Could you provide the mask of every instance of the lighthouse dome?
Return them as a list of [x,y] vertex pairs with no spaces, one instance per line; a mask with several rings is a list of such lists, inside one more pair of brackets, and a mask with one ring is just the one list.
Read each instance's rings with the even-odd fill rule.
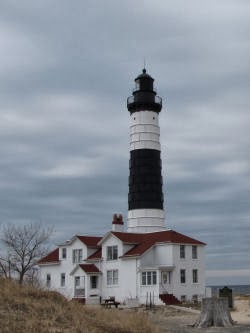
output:
[[132,96],[128,97],[127,102],[127,107],[130,112],[131,113],[139,111],[147,110],[154,111],[160,113],[162,106],[162,99],[156,95],[156,91],[154,89],[154,79],[147,73],[145,67],[142,71],[142,73],[135,78],[135,88]]

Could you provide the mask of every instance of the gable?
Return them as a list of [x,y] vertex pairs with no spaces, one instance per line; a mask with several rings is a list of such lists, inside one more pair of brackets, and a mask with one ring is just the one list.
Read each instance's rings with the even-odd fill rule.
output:
[[100,260],[102,257],[102,248],[100,248],[92,254],[86,259],[88,260]]
[[59,263],[59,248],[56,248],[56,249],[52,251],[44,257],[39,260],[38,262],[39,266],[41,264],[58,263]]
[[133,244],[134,241],[134,246],[128,251],[123,255],[123,258],[133,257],[137,257],[142,255],[151,248],[155,245],[162,243],[177,244],[183,244],[204,245],[206,244],[195,239],[180,233],[176,232],[172,230],[167,230],[165,231],[150,233],[139,234],[123,233],[113,232],[116,236],[124,242]]
[[99,242],[102,238],[103,237],[89,236],[84,236],[76,235],[77,238],[88,247],[97,247]]
[[71,239],[59,245],[61,247],[63,247],[71,245],[75,242],[79,240],[82,243],[86,246],[89,247],[98,247],[98,243],[102,238],[103,237],[92,236],[88,236],[74,235]]

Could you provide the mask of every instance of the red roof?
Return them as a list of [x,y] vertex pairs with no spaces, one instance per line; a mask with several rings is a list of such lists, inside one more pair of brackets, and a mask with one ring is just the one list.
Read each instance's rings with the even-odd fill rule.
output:
[[87,258],[87,260],[96,260],[101,259],[102,255],[102,250],[101,248],[99,249]]
[[145,252],[155,244],[160,243],[170,243],[183,244],[202,245],[206,244],[195,239],[185,235],[179,233],[172,230],[168,230],[164,231],[151,233],[138,234],[119,232],[111,232],[124,243],[134,244],[135,246],[126,253],[125,253],[123,257],[138,256],[142,255]]
[[52,263],[59,262],[59,248],[58,248],[54,250],[44,257],[38,261],[38,264]]
[[77,238],[83,243],[87,246],[90,247],[97,247],[98,242],[102,239],[102,237],[90,236],[84,236],[76,235]]
[[[154,245],[158,243],[170,243],[183,244],[202,245],[206,245],[206,244],[195,239],[185,235],[172,230],[168,230],[164,231],[151,233],[144,233],[140,234],[136,233],[118,232],[110,232],[124,243],[133,245],[133,248],[124,254],[123,257],[130,257],[139,256],[144,253]],[[59,248],[57,248],[44,257],[38,261],[38,264],[42,264],[59,262]],[[93,247],[98,247],[98,242],[102,239],[101,237],[85,236],[77,236],[86,246]],[[102,248],[97,248],[99,249],[87,258],[90,260],[96,260],[101,259],[102,255]],[[79,265],[83,268],[82,266],[89,266],[91,267],[96,265],[90,264]]]
[[87,273],[101,273],[99,269],[93,264],[80,264],[79,266]]

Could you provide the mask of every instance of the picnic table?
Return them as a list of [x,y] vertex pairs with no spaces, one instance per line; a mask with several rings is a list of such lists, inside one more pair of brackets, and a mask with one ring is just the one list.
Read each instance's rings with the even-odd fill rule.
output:
[[115,302],[115,297],[109,297],[109,298],[104,300],[104,307],[109,308],[111,308],[112,305],[116,307],[117,308],[119,307],[117,306],[121,303],[116,301]]

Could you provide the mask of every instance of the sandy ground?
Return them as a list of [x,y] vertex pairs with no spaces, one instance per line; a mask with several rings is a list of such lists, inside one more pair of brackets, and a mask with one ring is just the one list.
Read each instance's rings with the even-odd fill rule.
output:
[[150,319],[157,328],[159,333],[225,333],[250,333],[250,299],[234,299],[234,309],[231,313],[232,318],[235,322],[235,326],[228,328],[215,327],[209,328],[197,328],[191,327],[196,321],[199,317],[200,311],[176,306],[166,306],[156,307],[150,310],[146,310]]
[[238,323],[243,324],[250,325],[250,299],[248,298],[245,299],[243,298],[239,299],[236,299],[234,302],[234,306],[235,310],[231,312],[232,319]]

